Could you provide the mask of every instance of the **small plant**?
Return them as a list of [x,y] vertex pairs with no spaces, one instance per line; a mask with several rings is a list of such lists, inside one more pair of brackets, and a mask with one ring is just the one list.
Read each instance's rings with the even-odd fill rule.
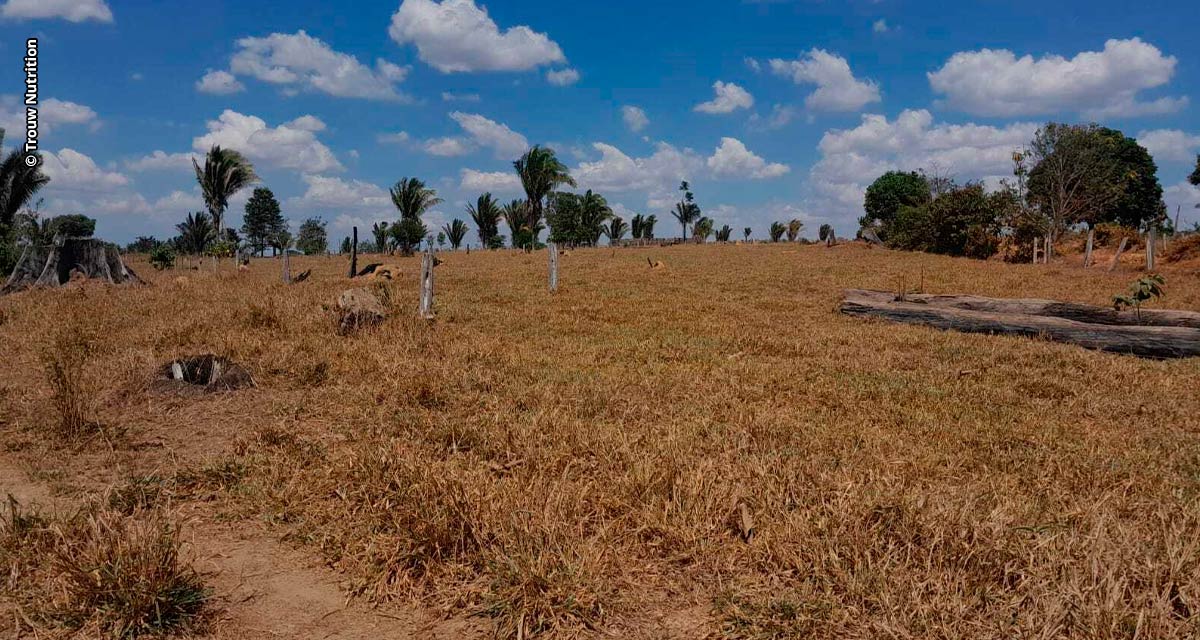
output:
[[165,270],[173,267],[175,263],[175,252],[168,244],[160,244],[153,249],[150,253],[149,260],[150,264],[157,270]]
[[87,376],[87,368],[94,351],[94,345],[90,335],[80,329],[68,327],[60,332],[41,354],[47,380],[52,390],[52,402],[58,413],[58,434],[72,440],[102,429],[91,417],[93,405],[93,392]]
[[1140,308],[1142,303],[1162,297],[1164,293],[1165,280],[1160,274],[1150,274],[1132,282],[1127,293],[1114,296],[1113,301],[1114,309],[1118,311],[1132,306],[1135,310],[1136,316],[1139,323],[1141,322]]

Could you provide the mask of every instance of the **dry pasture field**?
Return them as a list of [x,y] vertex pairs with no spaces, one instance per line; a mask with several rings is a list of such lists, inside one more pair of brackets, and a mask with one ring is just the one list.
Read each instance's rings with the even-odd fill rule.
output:
[[[1069,264],[1013,265],[871,249],[852,243],[831,248],[791,244],[576,250],[560,259],[560,291],[546,291],[546,252],[446,252],[436,270],[436,321],[416,320],[418,258],[399,258],[403,277],[386,285],[393,315],[379,328],[340,338],[329,307],[348,284],[346,257],[295,259],[293,270],[313,269],[308,282],[285,286],[276,259],[256,259],[249,269],[154,271],[142,261],[131,265],[154,286],[34,291],[0,298],[0,488],[51,523],[90,501],[127,520],[168,519],[209,592],[205,613],[189,634],[215,638],[529,637],[716,638],[1183,638],[1200,636],[1200,360],[1151,361],[1036,340],[959,334],[848,318],[834,312],[843,287],[895,289],[899,281],[928,291],[1107,303],[1136,276]],[[0,631],[25,637],[102,633],[104,622],[61,616],[73,593],[36,560],[10,511],[0,532]],[[157,369],[178,356],[221,354],[250,369],[258,387],[210,395],[164,394],[151,385]],[[49,380],[56,368],[79,372],[71,388],[90,435],[64,437]],[[1200,275],[1168,269],[1165,307],[1200,310]]]

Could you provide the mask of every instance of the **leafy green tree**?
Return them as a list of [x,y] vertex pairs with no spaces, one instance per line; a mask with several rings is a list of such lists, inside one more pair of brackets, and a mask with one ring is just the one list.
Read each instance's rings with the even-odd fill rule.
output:
[[901,208],[908,206],[918,206],[930,200],[930,186],[925,176],[917,172],[888,171],[877,179],[867,188],[864,200],[865,214],[859,221],[861,227],[876,227],[881,238],[886,238],[887,228],[895,218]]
[[90,238],[94,235],[96,220],[81,214],[68,214],[53,217],[47,221],[43,233],[45,239],[50,240],[59,235],[70,237]]
[[380,253],[384,253],[388,251],[388,241],[389,235],[388,228],[389,224],[386,220],[381,222],[374,223],[372,227],[372,232],[375,243],[375,250]]
[[1166,217],[1165,206],[1162,201],[1163,191],[1157,175],[1157,166],[1149,152],[1134,139],[1115,129],[1101,127],[1098,131],[1099,136],[1109,142],[1105,147],[1112,155],[1111,161],[1116,167],[1116,173],[1122,180],[1124,187],[1111,205],[1100,212],[1098,216],[1083,219],[1090,226],[1103,222],[1113,222],[1131,228],[1139,228]]
[[289,249],[293,246],[294,239],[286,224],[283,227],[272,234],[268,241],[275,254],[277,255]]
[[703,242],[707,242],[708,238],[713,234],[714,228],[714,223],[712,219],[703,215],[695,223],[693,231],[693,237],[700,238]]
[[903,207],[893,222],[887,244],[894,248],[984,259],[994,255],[999,246],[1000,234],[1006,213],[1012,207],[1011,192],[1001,191],[989,195],[980,183],[973,183],[960,187],[956,186],[929,202],[918,206]]
[[629,229],[629,224],[624,221],[620,216],[613,216],[610,220],[608,225],[603,226],[604,235],[608,238],[610,244],[613,244],[621,240]]
[[286,223],[281,213],[280,206],[272,191],[265,187],[259,187],[254,189],[252,194],[245,207],[244,221],[241,230],[250,246],[261,254],[265,252],[268,242],[268,238],[279,231]]
[[328,247],[326,224],[319,216],[306,219],[301,225],[296,240],[296,248],[308,255],[318,255],[327,251]]
[[149,257],[150,264],[157,270],[163,270],[173,267],[175,262],[175,253],[170,245],[163,243],[156,246],[151,249]]
[[177,241],[180,251],[195,255],[202,255],[216,238],[216,232],[208,213],[202,212],[189,213],[183,222],[176,225],[179,235]]
[[783,237],[786,231],[786,227],[782,222],[775,221],[770,224],[769,231],[770,242],[779,242]]
[[342,241],[340,245],[339,252],[341,254],[348,254],[352,253],[353,243],[349,236],[345,236]]
[[388,230],[403,255],[412,255],[414,250],[429,232],[420,218],[429,209],[443,201],[437,197],[435,190],[427,187],[424,182],[416,178],[406,178],[397,182],[390,191],[392,201],[400,213],[401,219]]
[[130,253],[148,253],[158,246],[162,243],[153,236],[138,236],[135,241],[126,246],[126,251]]
[[222,149],[219,145],[215,145],[207,152],[203,168],[193,158],[193,165],[203,198],[212,220],[214,229],[223,229],[224,213],[228,206],[228,201],[237,191],[259,180],[251,163],[239,153],[231,149]]
[[499,205],[490,192],[486,192],[477,199],[476,205],[467,205],[467,212],[475,223],[481,246],[489,248],[495,248],[495,239],[499,234],[499,223],[503,213]]
[[544,215],[545,200],[562,185],[576,186],[574,179],[570,175],[568,169],[556,156],[552,149],[535,145],[513,163],[526,195],[527,206],[523,211],[525,219],[518,226],[523,229],[527,229],[530,234],[530,243],[536,243],[538,235]]
[[787,224],[786,234],[788,242],[793,242],[797,240],[804,224],[798,219],[792,219]]
[[456,218],[450,222],[443,226],[443,232],[448,239],[453,250],[458,250],[460,247],[468,232],[468,226],[463,220]]

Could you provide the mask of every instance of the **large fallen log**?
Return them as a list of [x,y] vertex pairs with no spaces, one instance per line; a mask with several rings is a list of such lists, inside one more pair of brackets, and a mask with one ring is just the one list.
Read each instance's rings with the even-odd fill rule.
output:
[[973,333],[1035,337],[1082,346],[1089,349],[1154,358],[1200,357],[1200,329],[1176,326],[1138,326],[1091,323],[1051,316],[973,310],[943,306],[935,306],[926,302],[896,301],[894,294],[883,294],[892,299],[881,299],[880,292],[849,291],[839,308],[840,312],[851,316],[872,317],[895,322],[931,326],[939,329]]
[[[1060,318],[1093,324],[1135,326],[1164,326],[1200,328],[1200,312],[1174,310],[1142,309],[1140,316],[1133,310],[1117,311],[1113,308],[1044,299],[1007,299],[955,294],[917,294],[909,293],[904,296],[904,302],[936,307],[1008,314],[1019,314]],[[895,292],[851,289],[846,291],[846,295],[883,302],[895,301]]]

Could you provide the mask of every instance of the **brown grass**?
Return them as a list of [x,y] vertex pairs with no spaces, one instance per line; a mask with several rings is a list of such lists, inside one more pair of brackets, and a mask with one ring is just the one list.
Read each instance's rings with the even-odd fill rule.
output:
[[[345,575],[350,593],[366,598],[411,600],[449,613],[490,615],[502,637],[601,635],[659,637],[655,621],[676,610],[700,611],[700,626],[713,637],[1180,638],[1200,635],[1200,362],[1150,362],[1041,341],[958,334],[849,319],[834,312],[840,289],[923,282],[926,291],[1069,299],[1106,305],[1131,276],[1068,265],[1010,265],[864,248],[776,245],[654,248],[671,269],[649,270],[646,250],[579,250],[560,265],[560,293],[548,294],[543,253],[447,253],[438,271],[437,321],[416,320],[416,262],[386,288],[394,316],[374,330],[341,339],[327,307],[348,284],[342,259],[299,259],[293,269],[314,269],[309,282],[284,287],[272,260],[235,272],[157,273],[154,288],[89,290],[88,296],[34,291],[0,301],[11,320],[0,328],[0,341],[39,331],[66,312],[86,318],[115,355],[98,396],[100,417],[172,443],[172,495],[223,501],[226,517],[254,517],[273,524],[280,536],[313,550]],[[152,398],[143,389],[158,364],[190,352],[217,352],[249,367],[260,388],[200,398]],[[9,388],[13,434],[31,427],[52,395],[39,377],[18,366],[0,373],[0,387]],[[1168,267],[1166,307],[1200,309],[1200,281]],[[131,467],[167,464],[150,450],[125,454]],[[755,527],[747,542],[740,523],[743,504]],[[35,357],[12,340],[15,364]]]

